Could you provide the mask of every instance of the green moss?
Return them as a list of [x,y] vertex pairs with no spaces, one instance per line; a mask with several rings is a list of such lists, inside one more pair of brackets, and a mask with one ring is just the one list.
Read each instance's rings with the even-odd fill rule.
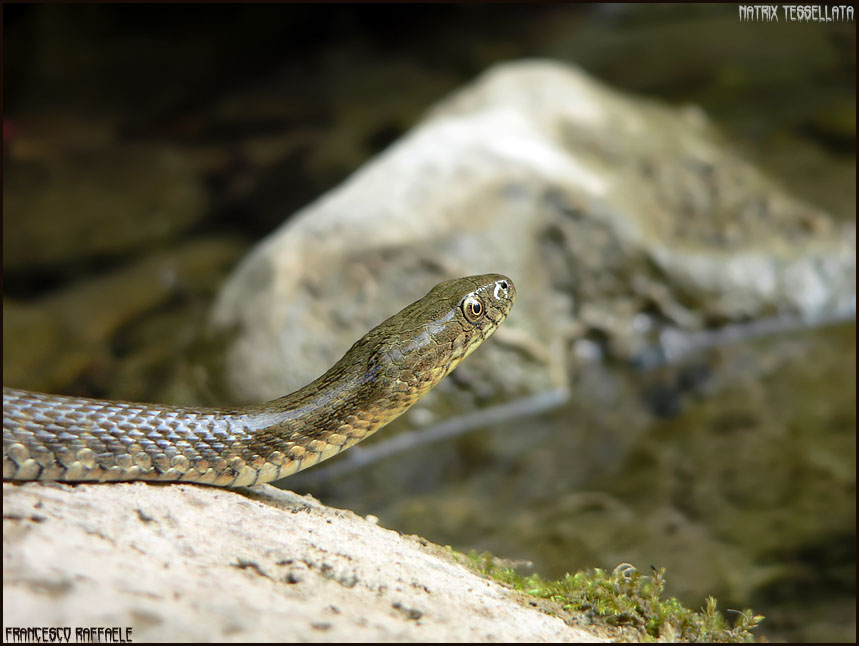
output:
[[733,627],[717,609],[717,601],[712,597],[708,597],[705,606],[699,612],[686,609],[676,598],[662,599],[665,584],[664,569],[652,568],[649,574],[641,573],[631,564],[620,564],[611,573],[598,569],[568,574],[559,580],[544,580],[538,575],[522,576],[511,567],[505,567],[489,553],[478,554],[472,551],[468,556],[453,554],[460,562],[464,560],[478,572],[532,596],[553,601],[570,615],[563,618],[570,623],[581,623],[582,614],[592,624],[635,631],[641,641],[730,642],[753,642],[751,632],[764,618],[748,609],[738,612]]

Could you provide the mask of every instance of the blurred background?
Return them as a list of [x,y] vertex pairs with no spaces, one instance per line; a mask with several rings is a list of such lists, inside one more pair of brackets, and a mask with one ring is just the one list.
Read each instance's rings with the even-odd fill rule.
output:
[[[574,63],[610,86],[675,105],[700,105],[735,149],[801,198],[829,212],[838,223],[855,221],[855,24],[740,23],[736,5],[363,6],[297,5],[5,5],[3,9],[3,384],[53,392],[139,401],[194,403],[186,382],[201,359],[198,335],[220,285],[250,248],[299,209],[339,183],[419,122],[429,107],[498,62],[538,56]],[[632,394],[643,433],[619,455],[575,470],[551,465],[552,451],[544,447],[529,463],[499,461],[488,445],[513,442],[520,423],[464,435],[440,449],[446,465],[416,482],[408,475],[426,466],[418,454],[344,475],[324,476],[325,464],[284,486],[313,494],[329,504],[379,516],[382,525],[464,550],[477,549],[533,563],[532,570],[549,577],[588,567],[612,568],[620,562],[667,567],[668,591],[696,608],[712,593],[724,609],[750,606],[768,618],[759,633],[774,641],[855,641],[855,321],[758,339],[737,350],[710,349],[679,365],[642,375],[614,374]],[[571,417],[611,427],[599,410],[547,411],[535,424],[567,428]]]

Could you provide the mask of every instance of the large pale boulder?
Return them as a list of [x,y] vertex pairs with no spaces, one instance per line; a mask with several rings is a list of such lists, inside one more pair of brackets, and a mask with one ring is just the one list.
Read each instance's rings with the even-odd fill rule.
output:
[[[855,224],[839,225],[822,211],[795,199],[725,147],[699,110],[668,107],[610,90],[577,68],[543,60],[499,65],[435,107],[420,125],[342,184],[303,209],[255,249],[225,285],[213,313],[214,328],[231,332],[223,376],[231,397],[257,401],[282,395],[317,377],[371,327],[426,292],[435,282],[455,276],[489,272],[504,272],[516,282],[520,299],[498,337],[460,368],[460,384],[470,384],[473,394],[454,405],[468,408],[473,398],[506,398],[550,390],[563,384],[565,358],[580,339],[598,339],[603,351],[628,360],[657,342],[665,329],[699,330],[711,325],[775,314],[810,321],[854,314],[855,308]],[[441,398],[454,394],[455,383],[441,386]]]

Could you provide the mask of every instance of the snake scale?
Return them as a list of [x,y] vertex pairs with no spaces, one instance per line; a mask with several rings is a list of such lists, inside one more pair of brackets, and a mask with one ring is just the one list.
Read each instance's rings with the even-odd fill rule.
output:
[[327,373],[295,392],[264,404],[231,408],[196,408],[112,401],[44,394],[3,387],[3,477],[8,480],[79,481],[183,481],[230,487],[270,482],[312,466],[360,442],[406,411],[493,333],[510,311],[516,294],[512,280],[497,273],[450,280],[437,285],[425,296],[366,333]]

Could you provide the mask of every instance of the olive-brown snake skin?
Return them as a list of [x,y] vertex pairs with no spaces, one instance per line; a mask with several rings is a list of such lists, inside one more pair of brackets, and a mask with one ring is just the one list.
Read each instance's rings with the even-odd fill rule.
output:
[[494,332],[507,315],[515,299],[515,287],[510,279],[496,273],[442,282],[421,298],[364,335],[328,372],[300,390],[265,404],[231,408],[200,408],[108,401],[37,393],[3,387],[3,478],[10,480],[81,481],[182,481],[224,486],[251,485],[273,481],[313,465],[355,445],[407,410]]

